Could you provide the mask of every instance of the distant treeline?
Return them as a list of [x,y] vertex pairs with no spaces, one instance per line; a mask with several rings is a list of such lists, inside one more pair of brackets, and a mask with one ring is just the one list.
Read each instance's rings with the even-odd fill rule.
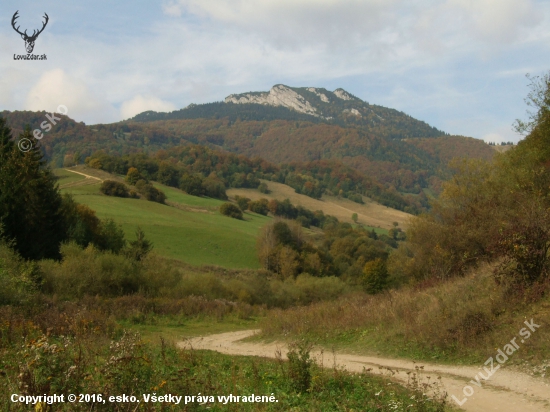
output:
[[280,106],[269,106],[253,103],[244,105],[231,103],[217,102],[202,104],[192,104],[185,108],[171,112],[163,112],[147,111],[139,114],[128,120],[139,122],[148,122],[162,120],[199,119],[220,119],[225,118],[232,122],[238,121],[263,121],[282,120],[299,121],[318,122],[321,120],[314,116],[308,115]]
[[336,161],[315,161],[304,164],[296,163],[278,166],[259,158],[250,159],[244,156],[231,154],[213,150],[204,146],[194,145],[176,147],[169,151],[162,150],[152,155],[141,153],[122,156],[109,155],[102,150],[85,159],[89,166],[117,174],[126,175],[130,168],[136,168],[145,180],[153,180],[168,186],[177,187],[192,195],[226,199],[225,188],[259,188],[261,179],[287,184],[299,193],[315,198],[320,198],[324,193],[346,198],[359,203],[363,203],[362,194],[387,206],[413,213],[420,211],[426,205],[420,204],[412,204],[396,191],[391,191],[355,170]]

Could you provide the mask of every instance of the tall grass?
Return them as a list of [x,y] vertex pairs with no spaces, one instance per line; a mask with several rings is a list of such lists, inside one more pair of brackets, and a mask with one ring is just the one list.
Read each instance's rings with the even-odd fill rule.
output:
[[[348,411],[352,410],[375,411],[393,411],[398,407],[413,411],[445,411],[446,400],[444,396],[428,398],[424,386],[411,384],[407,389],[391,383],[387,378],[366,373],[352,374],[339,370],[325,370],[308,361],[309,353],[299,353],[307,362],[289,362],[250,357],[234,357],[206,351],[181,350],[161,338],[157,344],[144,343],[139,335],[114,328],[111,318],[97,307],[105,303],[92,300],[79,303],[37,302],[34,308],[20,308],[0,307],[0,410],[18,412],[31,410],[47,412],[58,411],[114,411],[127,412],[139,410],[148,412],[174,410],[198,411],[206,408],[215,411]],[[27,396],[54,395],[83,394],[100,395],[105,402],[79,397],[77,402],[30,405],[10,402],[11,394]],[[241,397],[251,395],[272,397],[278,402],[262,403],[222,403],[216,397],[230,394]],[[185,404],[175,405],[165,401],[145,403],[143,394],[195,396]],[[140,402],[110,402],[109,397],[123,394],[136,397]],[[125,299],[115,299],[114,311],[130,303]],[[296,387],[297,377],[307,377],[299,380],[300,386]],[[38,308],[48,308],[43,314]],[[440,395],[437,388],[433,388],[436,395]],[[93,309],[86,307],[96,305]]]
[[549,296],[535,303],[513,299],[509,293],[495,284],[490,266],[484,266],[468,276],[419,288],[406,288],[372,296],[358,293],[333,301],[320,302],[309,306],[273,310],[259,323],[264,337],[307,337],[329,344],[335,344],[365,352],[376,351],[390,355],[399,355],[427,360],[432,359],[454,359],[476,362],[516,336],[525,319],[533,317],[539,323],[545,325],[529,343],[531,350],[538,357],[550,356],[550,349],[546,344],[550,335]]

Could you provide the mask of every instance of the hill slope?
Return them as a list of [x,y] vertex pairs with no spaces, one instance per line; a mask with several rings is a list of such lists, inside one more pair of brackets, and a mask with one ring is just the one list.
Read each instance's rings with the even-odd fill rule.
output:
[[[98,190],[102,179],[118,179],[106,173],[89,168],[79,167],[71,170],[58,169],[54,172],[60,178],[59,182],[62,192],[73,194],[76,201],[86,205],[95,211],[100,218],[111,218],[121,225],[128,239],[134,239],[135,228],[139,225],[144,231],[148,239],[153,242],[155,251],[164,256],[176,258],[193,265],[215,265],[227,268],[260,268],[255,248],[258,231],[271,219],[248,212],[243,222],[220,215],[218,208],[224,202],[213,199],[190,196],[176,189],[158,185],[167,194],[167,202],[173,206],[165,205],[138,199],[120,198],[102,195]],[[97,181],[72,172],[75,171],[98,177]]]

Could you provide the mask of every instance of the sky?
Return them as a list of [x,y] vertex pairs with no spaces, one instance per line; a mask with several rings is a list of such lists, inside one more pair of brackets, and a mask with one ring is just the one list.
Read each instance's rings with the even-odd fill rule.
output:
[[[542,75],[550,71],[550,0],[130,0],[26,1],[4,0],[0,3],[0,110],[55,110],[60,105],[66,106],[70,117],[87,124],[110,123],[126,119],[146,110],[172,111],[194,103],[221,101],[229,94],[268,90],[275,84],[302,87],[342,88],[367,102],[397,109],[451,134],[469,136],[494,142],[517,141],[522,138],[512,128],[514,120],[527,118],[525,99],[529,91],[527,75]],[[33,54],[46,54],[48,60],[36,61],[14,60],[14,55],[26,54],[24,41],[10,24],[16,10],[20,13],[16,25],[30,33],[42,27],[44,12],[49,16],[48,24],[36,41]]]

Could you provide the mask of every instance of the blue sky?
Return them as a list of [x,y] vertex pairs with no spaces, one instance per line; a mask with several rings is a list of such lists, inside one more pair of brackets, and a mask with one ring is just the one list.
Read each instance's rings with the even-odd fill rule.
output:
[[[2,0],[0,7],[0,110],[54,110],[60,103],[68,107],[70,117],[88,124],[116,122],[146,110],[166,111],[182,108],[191,103],[218,101],[233,93],[268,90],[275,84],[322,87],[332,90],[341,87],[370,103],[395,108],[452,134],[466,135],[491,141],[517,141],[520,137],[512,131],[513,120],[525,117],[528,82],[524,74],[540,75],[550,70],[550,0],[239,0],[79,1],[75,2]],[[14,61],[13,54],[25,54],[24,42],[11,26],[11,17],[17,9],[19,13],[18,25],[31,31],[40,28],[44,11],[50,16],[48,25],[36,42],[34,54],[47,54],[48,61]]]

